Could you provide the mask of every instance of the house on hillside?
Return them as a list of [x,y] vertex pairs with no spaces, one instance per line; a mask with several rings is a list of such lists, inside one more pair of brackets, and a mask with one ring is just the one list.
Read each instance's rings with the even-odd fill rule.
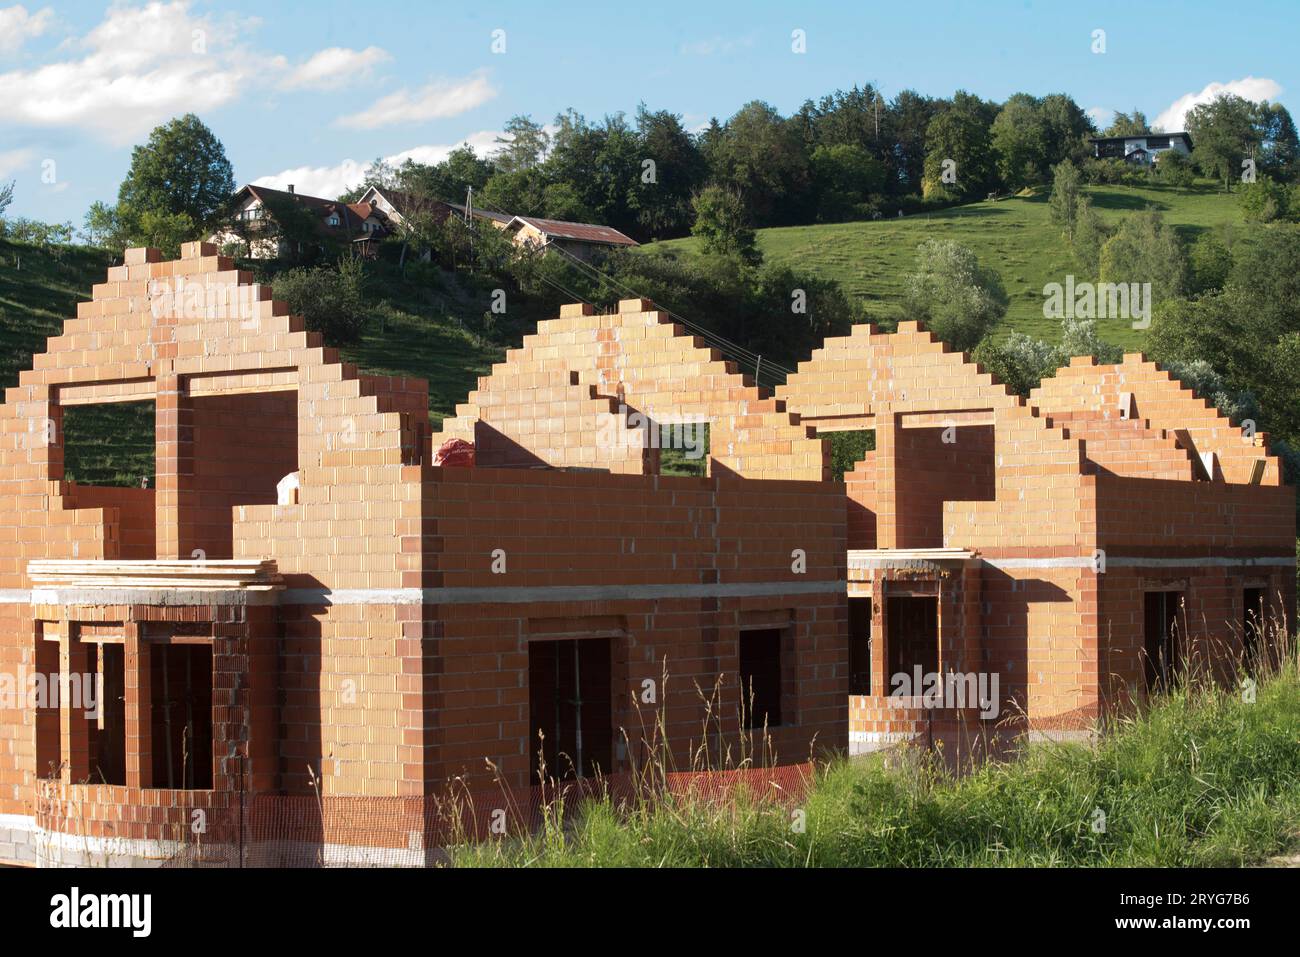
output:
[[376,242],[390,231],[387,219],[377,207],[365,200],[348,203],[297,193],[292,184],[285,191],[247,184],[233,196],[230,219],[209,237],[208,241],[223,249],[238,247],[251,259],[275,259],[306,252],[312,244],[324,249],[350,247],[365,258],[374,255]]
[[398,226],[415,211],[432,213],[439,220],[453,215],[463,219],[471,216],[508,232],[517,246],[529,249],[560,249],[584,261],[589,261],[597,250],[638,245],[634,240],[617,230],[607,226],[554,220],[528,216],[509,215],[480,207],[422,197],[394,189],[371,186],[362,196],[360,202],[370,204]]
[[1172,151],[1187,156],[1192,152],[1192,143],[1189,135],[1185,132],[1176,133],[1090,138],[1089,142],[1093,144],[1095,157],[1099,159],[1121,159],[1137,165],[1149,166],[1158,162],[1160,155]]
[[534,249],[546,249],[555,248],[584,261],[589,261],[598,252],[621,247],[632,247],[640,244],[612,227],[539,218],[528,216],[514,216],[504,228],[513,235],[516,245]]
[[394,232],[411,216],[420,213],[432,214],[438,221],[453,215],[463,219],[470,215],[479,220],[491,223],[499,228],[503,228],[512,220],[511,216],[478,207],[469,209],[463,204],[426,197],[392,188],[370,186],[357,202],[370,205],[385,218]]

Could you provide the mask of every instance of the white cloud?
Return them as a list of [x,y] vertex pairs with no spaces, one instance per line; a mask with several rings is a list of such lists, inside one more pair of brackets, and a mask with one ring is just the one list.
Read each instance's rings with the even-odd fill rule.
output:
[[1153,129],[1165,132],[1179,132],[1185,129],[1185,115],[1192,107],[1212,101],[1221,94],[1230,93],[1251,101],[1276,100],[1282,91],[1282,86],[1272,79],[1249,76],[1225,83],[1211,82],[1199,92],[1187,93],[1180,97],[1156,117],[1152,124]]
[[17,5],[0,9],[0,53],[14,53],[23,46],[28,39],[40,36],[48,30],[54,19],[54,11],[47,6],[32,15],[24,5]]
[[68,49],[86,52],[84,56],[31,69],[0,73],[0,120],[33,126],[86,128],[115,143],[127,143],[160,122],[179,113],[208,111],[234,100],[261,69],[275,65],[275,58],[258,58],[237,43],[247,26],[232,18],[191,17],[186,0],[169,3],[153,2],[139,8],[118,4],[109,8],[102,22],[83,38],[64,45]]
[[[159,123],[188,111],[201,114],[232,103],[254,88],[335,90],[353,78],[363,78],[390,56],[377,46],[359,50],[332,48],[320,51],[293,67],[283,55],[258,51],[248,40],[261,23],[256,17],[191,13],[191,0],[152,0],[139,6],[120,0],[109,7],[100,23],[83,36],[67,38],[57,51],[64,59],[28,69],[0,72],[0,122],[37,127],[67,127],[90,131],[117,146],[133,142]],[[21,15],[30,33],[32,21],[48,22],[45,11],[31,18],[20,7],[0,9],[0,25]]]
[[1112,122],[1115,115],[1115,111],[1109,108],[1093,106],[1085,110],[1086,115],[1091,119],[1096,127],[1100,130],[1104,130]]
[[689,56],[702,56],[727,55],[742,49],[751,48],[755,42],[752,35],[738,38],[718,37],[680,43],[679,54]]
[[282,89],[335,90],[354,80],[366,78],[371,74],[375,66],[393,59],[386,51],[375,45],[362,50],[335,47],[322,50],[289,72],[280,85]]
[[[253,180],[253,184],[282,190],[292,184],[297,192],[308,195],[332,198],[361,183],[370,161],[348,159],[332,166],[305,166],[289,169]],[[479,131],[458,143],[447,145],[420,145],[386,157],[385,161],[397,167],[408,159],[425,164],[434,164],[446,158],[450,152],[461,145],[468,144],[480,155],[484,155],[493,148],[495,138],[501,134],[494,131]]]
[[28,168],[35,163],[37,156],[36,150],[31,148],[24,148],[0,152],[0,181],[6,180],[19,171]]
[[368,130],[397,124],[416,123],[456,116],[478,107],[497,95],[497,90],[491,86],[484,71],[479,70],[465,78],[457,80],[436,80],[415,91],[405,88],[383,97],[361,112],[341,117],[335,122],[345,128]]

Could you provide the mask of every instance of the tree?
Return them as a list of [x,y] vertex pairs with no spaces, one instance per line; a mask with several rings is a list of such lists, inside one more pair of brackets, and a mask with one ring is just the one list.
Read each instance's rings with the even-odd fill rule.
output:
[[1049,199],[1049,210],[1052,221],[1063,228],[1068,242],[1073,244],[1078,217],[1079,202],[1081,195],[1081,179],[1078,168],[1067,158],[1054,167],[1053,185]]
[[1009,188],[1014,189],[1041,181],[1047,160],[1046,133],[1038,101],[1028,94],[1018,93],[1009,98],[995,119],[991,129],[992,146],[997,155],[997,170],[1001,179]]
[[940,109],[940,102],[911,90],[904,90],[898,94],[890,104],[889,112],[894,141],[893,146],[894,164],[891,169],[887,164],[886,192],[910,193],[921,193],[925,168],[927,131],[931,121]]
[[132,223],[131,242],[160,249],[166,258],[179,258],[181,245],[192,239],[201,232],[198,224],[186,213],[175,213],[158,210],[148,210],[134,217]]
[[8,185],[0,185],[0,219],[3,219],[6,210],[12,202],[15,182],[11,181]]
[[128,220],[150,212],[158,216],[184,215],[200,228],[213,225],[225,210],[235,187],[232,168],[220,141],[194,114],[187,114],[153,129],[145,145],[133,148],[130,168],[118,192],[119,214]]
[[1195,300],[1174,299],[1156,308],[1146,347],[1162,363],[1205,361],[1222,379],[1223,389],[1231,394],[1248,393],[1258,401],[1257,429],[1269,431],[1293,447],[1300,441],[1300,229],[1286,225],[1258,231],[1252,242],[1238,245],[1233,268],[1221,291],[1212,291]]
[[1013,393],[1024,396],[1039,385],[1042,379],[1053,376],[1064,362],[1061,347],[1013,330],[1004,340],[998,341],[989,336],[983,339],[973,352],[972,359],[982,365],[1001,383],[1007,386]]
[[1300,139],[1289,111],[1281,103],[1259,103],[1259,122],[1263,142],[1258,166],[1261,171],[1283,182],[1295,181],[1300,174]]
[[811,157],[813,187],[817,197],[817,213],[819,221],[830,222],[856,218],[867,218],[872,209],[869,199],[872,194],[879,194],[884,187],[885,171],[883,164],[874,158],[862,147],[848,144],[817,146]]
[[1223,288],[1232,270],[1233,258],[1231,251],[1214,235],[1207,233],[1198,238],[1189,248],[1189,292],[1198,295]]
[[716,137],[705,137],[704,146],[713,183],[736,192],[741,198],[753,224],[759,226],[796,222],[809,211],[807,204],[809,185],[808,158],[797,125],[788,124],[772,106],[760,101],[747,104],[728,120]]
[[573,222],[587,222],[595,218],[592,213],[585,205],[581,197],[571,184],[564,182],[553,182],[543,188],[542,199],[545,216],[552,219]]
[[87,244],[105,249],[120,250],[130,246],[130,238],[115,206],[99,201],[92,203],[85,217],[82,236]]
[[477,156],[473,148],[466,143],[455,149],[442,161],[434,165],[420,164],[408,159],[397,171],[398,188],[416,195],[434,199],[464,202],[470,189],[481,192],[493,174],[492,162]]
[[1006,313],[1010,302],[997,272],[981,265],[972,250],[951,241],[928,240],[917,247],[917,270],[906,277],[903,310],[905,318],[923,322],[937,336],[957,349],[971,350]]
[[1080,196],[1077,207],[1075,231],[1071,245],[1075,258],[1088,276],[1096,276],[1099,270],[1102,249],[1113,233],[1113,229],[1102,218],[1092,205],[1088,197]]
[[972,358],[985,366],[997,379],[1019,395],[1027,396],[1045,378],[1051,377],[1073,357],[1091,355],[1103,364],[1116,364],[1122,360],[1122,348],[1104,341],[1096,335],[1095,320],[1068,318],[1062,320],[1061,343],[1053,344],[1014,331],[1001,342],[986,337],[976,349]]
[[1187,283],[1187,258],[1175,230],[1165,225],[1159,212],[1151,209],[1127,217],[1101,250],[1099,272],[1101,282],[1128,283],[1150,283],[1152,303],[1180,296],[1185,292]]
[[1186,115],[1185,124],[1194,145],[1192,156],[1195,163],[1206,175],[1221,179],[1226,189],[1242,173],[1244,160],[1257,157],[1263,139],[1259,111],[1256,105],[1236,95],[1224,93],[1208,103],[1195,105]]
[[358,339],[371,313],[365,293],[366,276],[360,260],[346,256],[333,267],[322,266],[292,269],[277,276],[274,282],[274,291],[277,299],[287,303],[293,314],[303,316],[309,329],[321,332],[329,343],[350,343]]
[[498,169],[508,172],[530,169],[541,163],[550,144],[550,137],[542,124],[534,122],[529,115],[515,115],[507,122],[504,129],[506,136],[497,136],[494,141],[501,146],[492,157]]
[[590,124],[580,115],[571,110],[556,118],[557,130],[550,155],[545,164],[537,169],[547,182],[566,182],[598,222],[631,233],[641,232],[632,199],[642,173],[641,148],[637,135],[621,113],[606,116],[600,124]]
[[735,256],[743,261],[753,263],[762,258],[756,243],[756,237],[744,203],[737,191],[712,184],[699,192],[693,202],[695,218],[691,233],[699,238],[704,251],[725,256]]
[[1117,137],[1144,136],[1152,132],[1144,113],[1135,108],[1131,114],[1120,112],[1115,113],[1111,123],[1102,134],[1106,137]]
[[1173,149],[1156,154],[1156,172],[1160,179],[1171,186],[1186,188],[1192,186],[1195,178],[1192,164],[1185,154]]
[[345,191],[337,197],[339,202],[350,203],[355,202],[372,186],[382,189],[389,188],[395,188],[398,184],[398,172],[390,162],[381,157],[376,157],[364,170],[361,182],[354,187]]
[[927,129],[923,181],[923,195],[927,198],[981,198],[996,181],[989,127],[989,105],[973,95],[960,91],[954,97],[953,102],[930,121]]
[[692,217],[692,196],[707,178],[707,164],[695,140],[685,128],[679,115],[664,111],[652,112],[640,103],[636,116],[636,132],[640,149],[639,169],[629,188],[629,204],[644,235],[659,238],[681,235],[688,232]]
[[545,193],[546,184],[542,169],[536,167],[508,172],[499,172],[492,176],[477,194],[475,205],[513,215],[541,216],[547,213]]
[[1039,101],[1039,115],[1044,137],[1044,165],[1041,172],[1045,178],[1052,166],[1068,159],[1077,164],[1092,154],[1086,137],[1096,134],[1095,127],[1088,115],[1072,98],[1064,94],[1049,94]]

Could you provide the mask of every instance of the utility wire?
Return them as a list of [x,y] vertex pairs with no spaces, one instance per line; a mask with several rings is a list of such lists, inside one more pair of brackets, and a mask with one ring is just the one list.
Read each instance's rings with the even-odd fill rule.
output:
[[791,375],[792,371],[773,361],[767,359],[731,341],[702,325],[684,317],[647,296],[641,294],[574,256],[559,246],[551,247],[549,243],[547,248],[553,248],[590,278],[602,281],[611,287],[635,298],[647,299],[653,302],[672,318],[716,347],[727,356],[738,362],[743,367],[753,366],[755,371],[755,382],[759,381],[765,372],[773,386],[783,384],[785,376]]

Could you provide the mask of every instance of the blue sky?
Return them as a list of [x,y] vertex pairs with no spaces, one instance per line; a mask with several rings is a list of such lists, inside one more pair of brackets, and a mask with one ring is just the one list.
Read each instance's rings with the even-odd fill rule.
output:
[[[1288,104],[1300,86],[1294,52],[1300,7],[1291,2],[1253,2],[1229,8],[1211,2],[1064,2],[886,3],[638,2],[564,3],[321,2],[53,2],[0,0],[0,179],[18,183],[10,214],[80,224],[90,202],[114,199],[134,143],[143,142],[152,126],[184,111],[196,112],[224,142],[239,182],[259,181],[333,196],[376,156],[435,160],[462,141],[488,150],[496,131],[516,112],[546,121],[570,105],[590,119],[645,103],[681,113],[691,128],[729,115],[750,99],[765,99],[786,114],[811,97],[865,82],[876,83],[888,98],[907,87],[945,97],[960,87],[994,100],[1018,92],[1066,92],[1105,121],[1112,110],[1140,108],[1152,119],[1172,116],[1220,88]],[[793,30],[805,31],[806,53],[792,52]],[[1105,53],[1093,53],[1095,30],[1104,30]]]

